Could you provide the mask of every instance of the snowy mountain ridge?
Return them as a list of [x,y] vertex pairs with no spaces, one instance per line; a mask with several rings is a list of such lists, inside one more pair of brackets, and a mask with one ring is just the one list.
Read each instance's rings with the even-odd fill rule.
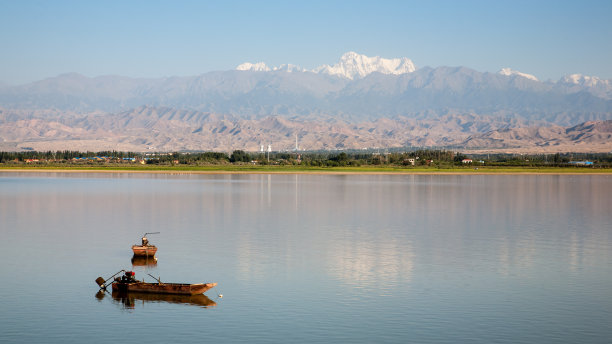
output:
[[547,120],[563,126],[591,120],[612,120],[612,81],[575,74],[555,82],[536,81],[527,74],[508,69],[499,73],[481,72],[465,67],[425,67],[413,70],[414,66],[409,59],[385,59],[378,57],[368,57],[352,52],[344,54],[337,64],[321,66],[315,70],[305,70],[295,65],[267,66],[264,62],[240,64],[236,70],[211,72],[195,76],[157,78],[151,79],[114,76],[87,77],[73,72],[23,85],[0,87],[0,122],[3,109],[37,110],[54,109],[82,113],[98,111],[115,112],[144,105],[196,110],[206,112],[239,116],[245,118],[260,118],[268,115],[316,117],[334,116],[354,120],[400,115],[413,116],[433,116],[447,113],[508,114],[536,120]]
[[[309,72],[317,74],[324,74],[338,76],[350,80],[355,80],[362,79],[372,73],[377,72],[382,74],[393,75],[409,74],[415,72],[417,68],[411,60],[405,57],[388,59],[378,56],[370,57],[353,52],[344,53],[335,65],[322,65],[310,70],[305,69],[299,66],[291,64],[286,64],[276,67],[269,67],[263,62],[254,63],[246,62],[239,65],[234,69],[244,71],[268,72],[273,71],[298,72]],[[576,85],[589,88],[602,88],[608,91],[612,88],[612,81],[593,76],[589,76],[580,74],[571,74],[563,77],[558,81],[559,84],[572,85]],[[507,67],[498,71],[497,74],[510,77],[520,77],[539,82],[540,81],[535,75],[521,72]]]
[[386,59],[378,56],[370,57],[353,52],[344,53],[337,64],[331,65],[322,65],[310,71],[295,65],[289,64],[285,64],[278,67],[268,67],[264,62],[252,63],[246,62],[236,67],[236,70],[249,71],[271,71],[306,72],[311,72],[319,74],[324,74],[340,76],[351,80],[360,79],[374,72],[397,75],[411,73],[416,70],[414,63],[408,58],[400,58]]
[[378,72],[384,74],[393,74],[395,75],[411,73],[417,69],[414,64],[409,58],[400,58],[386,59],[378,56],[370,57],[352,52],[348,52],[343,55],[338,63],[332,66],[328,65],[323,65],[314,69],[313,72],[318,73],[323,73],[331,75],[338,75],[352,80],[356,78],[362,78],[374,72]]
[[268,71],[272,70],[263,62],[253,63],[246,62],[241,64],[236,67],[236,70],[245,71],[257,71],[259,72],[264,71]]
[[560,82],[567,84],[573,84],[582,86],[587,87],[608,86],[612,86],[609,80],[601,79],[595,76],[588,76],[580,74],[572,74],[563,77]]
[[538,78],[533,75],[517,71],[510,68],[502,68],[498,73],[498,74],[508,76],[518,76],[526,78],[535,81],[539,81]]

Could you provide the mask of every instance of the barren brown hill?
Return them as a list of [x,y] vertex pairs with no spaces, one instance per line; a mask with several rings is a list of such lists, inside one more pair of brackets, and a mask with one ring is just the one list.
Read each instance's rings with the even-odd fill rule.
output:
[[553,152],[572,151],[607,152],[612,150],[612,121],[592,121],[569,127],[552,125],[510,117],[482,116],[474,114],[449,114],[433,118],[415,118],[398,116],[367,121],[353,122],[329,118],[325,120],[270,116],[258,119],[247,119],[192,110],[142,106],[132,110],[113,114],[97,112],[83,115],[50,111],[32,111],[0,110],[0,150],[34,149],[39,150],[86,150],[175,151],[202,150],[231,151],[237,149],[257,152],[262,145],[271,145],[274,150],[294,150],[297,135],[299,150],[338,149],[356,149],[419,146],[476,150]]
[[568,128],[558,126],[518,128],[493,130],[486,133],[473,135],[463,142],[462,145],[472,150],[477,149],[540,152],[568,151],[583,152],[612,152],[612,121],[590,121]]

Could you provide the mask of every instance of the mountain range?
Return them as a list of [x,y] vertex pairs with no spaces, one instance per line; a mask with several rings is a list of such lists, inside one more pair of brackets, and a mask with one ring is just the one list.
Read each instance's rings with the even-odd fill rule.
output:
[[[348,52],[335,65],[325,65],[309,70],[293,65],[270,67],[261,62],[240,64],[235,70],[211,72],[192,77],[132,78],[117,76],[86,77],[73,72],[24,85],[0,87],[0,149],[39,148],[68,146],[96,150],[95,145],[133,150],[224,150],[239,149],[256,150],[264,143],[271,143],[278,149],[292,149],[297,135],[303,149],[338,149],[399,146],[457,146],[486,149],[587,150],[612,151],[606,131],[612,118],[612,82],[598,77],[575,74],[566,76],[557,81],[540,81],[533,75],[505,68],[496,73],[480,72],[464,67],[417,68],[409,58],[385,59]],[[573,130],[597,131],[588,142],[581,140],[589,134],[572,136],[567,133]]]

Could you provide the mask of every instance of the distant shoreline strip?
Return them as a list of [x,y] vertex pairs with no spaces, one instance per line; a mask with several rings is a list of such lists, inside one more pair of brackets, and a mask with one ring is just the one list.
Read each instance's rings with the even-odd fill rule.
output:
[[487,170],[479,171],[428,171],[286,171],[226,171],[222,170],[208,171],[204,170],[200,171],[144,170],[104,170],[52,169],[16,169],[0,168],[0,173],[4,172],[23,173],[77,173],[120,174],[124,173],[129,174],[158,174],[181,175],[204,175],[245,174],[266,174],[289,175],[303,174],[306,175],[612,175],[612,170],[583,171],[579,172],[549,171],[499,171],[499,172]]

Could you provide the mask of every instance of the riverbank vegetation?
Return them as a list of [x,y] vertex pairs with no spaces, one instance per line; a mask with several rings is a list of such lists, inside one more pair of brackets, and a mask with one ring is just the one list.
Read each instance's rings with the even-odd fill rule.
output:
[[321,171],[370,172],[450,172],[457,171],[504,172],[522,170],[526,172],[542,172],[551,171],[558,172],[599,171],[612,169],[612,153],[579,153],[522,155],[516,154],[466,154],[445,150],[419,150],[388,152],[340,151],[290,152],[277,152],[255,153],[236,150],[231,153],[217,152],[138,153],[134,152],[103,151],[99,152],[57,151],[38,152],[34,151],[10,152],[0,152],[0,168],[74,169],[85,170],[97,169],[108,170],[137,170],[148,171],[165,170],[188,171],[221,171],[270,172],[279,171],[296,172]]

